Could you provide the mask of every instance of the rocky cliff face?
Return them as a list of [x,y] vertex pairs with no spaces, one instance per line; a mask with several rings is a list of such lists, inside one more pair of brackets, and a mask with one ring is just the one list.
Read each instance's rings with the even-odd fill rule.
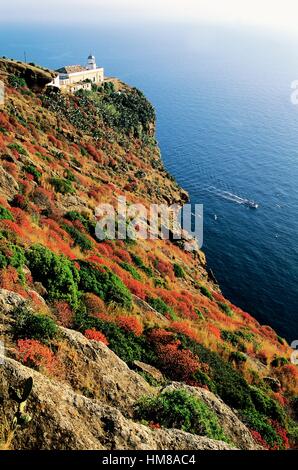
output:
[[[140,202],[148,209],[151,204],[184,204],[189,197],[165,170],[155,139],[155,112],[142,93],[116,80],[108,80],[103,87],[70,96],[46,87],[52,72],[1,58],[0,77],[6,85],[6,103],[0,111],[0,334],[4,345],[2,371],[2,411],[0,421],[1,447],[15,449],[252,449],[257,448],[284,449],[294,445],[297,432],[295,421],[298,376],[296,367],[289,362],[292,349],[270,327],[261,325],[250,315],[230,303],[207,273],[204,254],[200,250],[185,251],[192,242],[186,232],[178,242],[173,235],[178,229],[177,223],[167,225],[172,235],[169,239],[97,240],[95,210],[100,203],[108,203],[117,211],[118,197],[126,197],[127,207]],[[33,377],[33,388],[23,406],[17,396],[25,393],[28,377]]]

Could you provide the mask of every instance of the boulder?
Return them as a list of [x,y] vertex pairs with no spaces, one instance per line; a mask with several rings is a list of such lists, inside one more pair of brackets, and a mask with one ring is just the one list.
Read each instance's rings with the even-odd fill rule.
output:
[[14,178],[2,167],[0,167],[0,191],[4,196],[8,198],[12,198],[19,192],[19,188],[18,184]]
[[164,383],[165,381],[165,379],[162,373],[156,368],[148,364],[144,363],[140,361],[134,361],[134,365],[135,365],[137,369],[149,375],[156,381],[160,383]]
[[26,379],[33,377],[33,389],[27,402],[26,411],[32,418],[28,426],[22,429],[18,428],[13,437],[10,448],[17,450],[146,450],[229,450],[230,446],[226,443],[195,435],[174,429],[153,429],[125,418],[120,411],[97,400],[93,400],[74,392],[68,385],[54,381],[33,370],[26,367],[11,359],[0,357],[4,411],[0,416],[0,427],[9,426],[16,411],[16,406],[9,396],[8,388],[22,389]]
[[133,404],[141,397],[156,392],[141,375],[129,368],[126,363],[119,358],[114,352],[102,343],[97,341],[91,341],[79,332],[61,327],[60,331],[61,345],[59,342],[58,353],[60,358],[65,367],[65,379],[75,390],[92,397],[100,399],[104,403],[115,406],[124,413],[128,415],[133,415]]

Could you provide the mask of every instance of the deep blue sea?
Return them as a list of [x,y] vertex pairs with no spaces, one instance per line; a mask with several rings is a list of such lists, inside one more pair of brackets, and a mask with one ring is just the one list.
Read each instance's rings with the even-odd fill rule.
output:
[[[92,51],[96,55],[98,64],[105,66],[107,75],[115,76],[142,89],[156,107],[158,119],[158,138],[166,167],[190,194],[192,203],[204,203],[204,249],[209,263],[227,298],[252,314],[263,324],[269,324],[290,341],[298,338],[298,217],[298,107],[290,103],[291,82],[298,78],[298,39],[252,29],[247,30],[221,26],[148,24],[144,25],[105,25],[88,27],[5,26],[0,28],[0,55],[23,59],[25,50],[28,60],[54,68],[68,64],[85,63],[87,55]],[[260,205],[256,211],[240,203],[242,199],[254,200]]]

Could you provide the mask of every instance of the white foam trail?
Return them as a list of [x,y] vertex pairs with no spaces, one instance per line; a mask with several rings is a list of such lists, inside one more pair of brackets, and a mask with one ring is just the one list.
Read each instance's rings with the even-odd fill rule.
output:
[[250,203],[250,201],[248,199],[244,198],[241,197],[228,191],[222,190],[219,189],[213,186],[210,186],[206,188],[207,190],[208,191],[224,199],[234,202],[238,204],[244,204],[246,205]]

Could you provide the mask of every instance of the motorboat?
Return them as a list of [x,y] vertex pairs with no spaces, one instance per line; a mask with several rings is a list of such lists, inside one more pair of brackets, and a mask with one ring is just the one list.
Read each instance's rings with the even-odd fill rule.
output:
[[247,200],[243,203],[246,205],[250,208],[254,209],[258,209],[259,205],[259,204],[253,201]]

